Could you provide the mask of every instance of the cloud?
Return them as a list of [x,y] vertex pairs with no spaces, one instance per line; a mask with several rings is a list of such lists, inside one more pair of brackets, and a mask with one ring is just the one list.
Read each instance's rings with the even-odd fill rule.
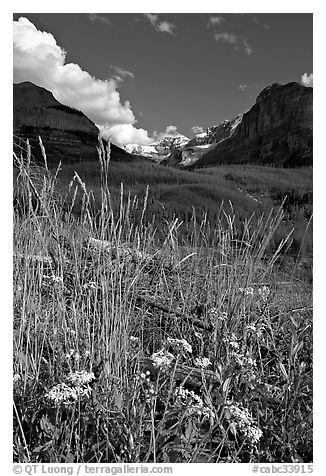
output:
[[225,18],[219,15],[220,16],[210,16],[209,21],[207,25],[207,27],[215,26],[220,25],[226,21]]
[[156,31],[168,33],[172,35],[174,34],[175,25],[165,20],[161,21],[160,22],[158,14],[145,13],[144,15],[150,22]]
[[248,85],[246,84],[240,84],[239,86],[239,90],[242,92],[246,92],[248,88]]
[[117,65],[110,65],[113,70],[118,74],[114,75],[114,78],[118,84],[122,82],[124,79],[129,78],[134,79],[135,75],[131,72]]
[[224,32],[225,33],[215,33],[214,37],[217,42],[221,41],[226,43],[237,44],[239,37],[238,37],[232,33],[228,33]]
[[182,134],[178,132],[177,127],[174,125],[170,125],[168,126],[167,126],[164,132],[160,132],[154,131],[153,134],[154,139],[157,140],[161,139],[165,137],[175,137],[181,135],[183,135]]
[[191,128],[192,132],[196,135],[200,133],[204,132],[204,128],[201,126],[196,125]]
[[244,48],[247,55],[251,55],[252,51],[252,49],[249,45],[247,40],[244,40],[243,43]]
[[214,37],[215,37],[216,42],[222,42],[231,44],[235,47],[233,48],[238,50],[239,48],[243,49],[246,53],[248,55],[252,54],[252,49],[249,45],[248,41],[242,37],[236,35],[232,33],[224,32],[222,33],[215,33]]
[[301,77],[301,82],[304,86],[309,87],[313,87],[313,74],[307,75],[307,73],[304,73]]
[[[81,69],[78,64],[66,63],[66,52],[59,46],[51,33],[39,31],[27,18],[21,17],[14,23],[14,66],[13,79],[15,84],[24,81],[30,81],[39,86],[51,91],[58,101],[83,112],[100,128],[111,127],[118,125],[132,125],[136,123],[136,119],[128,101],[122,102],[117,87],[117,81],[113,78],[105,80],[96,79],[87,72]],[[141,128],[139,136],[143,137],[144,132]]]
[[106,17],[102,15],[95,13],[90,13],[87,15],[90,21],[95,22],[100,22],[108,25],[112,25],[112,22]]
[[111,138],[112,142],[120,146],[124,146],[128,144],[146,145],[154,141],[148,136],[148,132],[142,128],[136,128],[131,124],[119,124],[111,127],[110,126],[102,128],[100,132],[100,137],[103,137],[105,139]]
[[269,30],[270,28],[271,27],[267,24],[261,21],[259,17],[255,16],[253,16],[252,19],[253,23],[254,22],[262,28],[266,30]]

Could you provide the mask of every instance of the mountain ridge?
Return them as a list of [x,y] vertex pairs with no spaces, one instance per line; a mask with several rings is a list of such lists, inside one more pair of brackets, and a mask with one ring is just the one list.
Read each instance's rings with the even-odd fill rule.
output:
[[288,167],[312,165],[313,137],[313,88],[303,86],[295,82],[291,82],[284,85],[276,83],[263,89],[257,97],[255,104],[246,112],[230,121],[225,121],[215,128],[220,134],[213,143],[212,137],[207,134],[208,140],[201,140],[201,147],[208,146],[206,150],[201,150],[197,140],[192,140],[182,148],[170,154],[169,158],[165,161],[165,165],[192,166],[202,166],[232,163],[245,163]]
[[[46,152],[48,164],[65,163],[70,163],[78,161],[98,161],[98,154],[97,150],[99,130],[91,120],[82,112],[62,104],[56,100],[51,92],[30,82],[13,83],[13,116],[14,152],[19,153],[21,147],[25,148],[26,139],[30,142],[33,156],[36,162],[43,162],[42,152],[39,146],[39,135],[41,138]],[[118,160],[127,161],[138,159],[112,143],[111,146],[111,160]]]

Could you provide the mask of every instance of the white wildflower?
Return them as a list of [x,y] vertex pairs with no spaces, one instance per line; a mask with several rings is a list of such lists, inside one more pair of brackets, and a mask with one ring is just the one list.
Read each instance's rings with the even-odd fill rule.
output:
[[254,324],[250,324],[248,325],[247,326],[247,330],[253,330],[251,331],[256,332],[257,329],[255,325]]
[[256,426],[253,418],[250,414],[248,409],[244,408],[240,408],[239,406],[232,404],[229,408],[231,418],[239,430],[244,436],[246,438],[250,440],[252,444],[257,443],[263,434],[260,428]]
[[204,357],[196,357],[194,361],[195,366],[203,369],[207,368],[210,365],[212,365],[211,361],[208,358]]
[[78,396],[76,389],[71,387],[64,383],[60,383],[52,387],[49,391],[45,396],[47,398],[51,400],[56,404],[61,404],[68,405],[75,402],[77,400]]
[[185,389],[181,386],[175,390],[175,394],[177,398],[177,403],[186,408],[186,413],[189,415],[195,415],[206,418],[210,419],[212,421],[214,420],[215,416],[214,412],[208,407],[205,406],[201,397],[196,394],[192,391]]
[[217,309],[218,308],[213,307],[208,311],[208,315],[212,320],[216,320],[223,321],[227,318],[227,314],[226,312],[222,312]]
[[139,342],[139,338],[135,336],[130,336],[130,339],[131,343],[136,344],[140,343]]
[[16,373],[13,376],[13,383],[16,384],[22,380],[22,378],[20,374]]
[[167,341],[168,345],[172,347],[178,352],[185,352],[192,353],[192,348],[190,344],[188,343],[186,339],[180,339],[168,338]]
[[254,289],[251,287],[244,288],[240,287],[239,290],[244,296],[249,296],[253,297],[254,293]]
[[161,349],[161,350],[157,352],[152,354],[151,358],[153,362],[153,365],[158,368],[164,368],[169,367],[173,360],[174,360],[174,356],[170,353],[164,349]]
[[239,349],[239,344],[237,338],[234,333],[233,333],[228,336],[224,338],[223,337],[223,342],[230,346],[231,347],[235,350]]
[[271,292],[268,286],[265,285],[258,289],[258,293],[261,299],[265,302],[267,301],[269,296]]
[[53,283],[58,283],[63,284],[63,278],[60,276],[50,275],[52,276],[44,275],[43,274],[43,278],[45,278],[45,280],[51,281]]
[[82,371],[71,372],[67,377],[67,381],[72,383],[73,385],[78,386],[90,383],[91,382],[95,379],[94,373],[92,372],[87,372],[86,370],[82,370]]

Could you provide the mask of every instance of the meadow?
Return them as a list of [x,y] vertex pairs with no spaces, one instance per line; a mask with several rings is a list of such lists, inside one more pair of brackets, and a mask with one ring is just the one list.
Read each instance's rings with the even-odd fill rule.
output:
[[151,463],[186,462],[234,463],[239,462],[312,462],[312,244],[312,207],[311,168],[303,170],[242,166],[219,167],[188,172],[147,163],[127,164],[108,161],[109,154],[100,149],[99,164],[76,164],[55,170],[33,166],[30,153],[16,157],[14,224],[14,310],[13,333],[14,462],[102,463],[107,462]]

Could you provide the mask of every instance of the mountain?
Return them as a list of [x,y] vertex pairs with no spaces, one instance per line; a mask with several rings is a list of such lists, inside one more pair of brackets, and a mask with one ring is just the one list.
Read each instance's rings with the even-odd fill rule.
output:
[[241,121],[243,115],[239,114],[237,117],[230,121],[228,120],[223,121],[221,124],[209,127],[206,131],[198,134],[192,139],[185,143],[176,146],[164,163],[164,165],[179,165],[184,167],[192,165],[198,161],[202,156],[215,147],[215,145],[228,138],[233,134]]
[[164,136],[164,137],[147,145],[129,144],[125,146],[125,150],[130,153],[136,154],[159,161],[169,156],[176,149],[178,149],[189,142],[189,138],[183,135],[176,135],[170,136]]
[[[29,82],[13,84],[13,118],[14,150],[20,154],[21,147],[25,148],[25,142],[28,137],[31,145],[32,154],[36,161],[43,161],[38,139],[40,135],[44,146],[49,164],[57,164],[61,160],[63,164],[78,161],[87,161],[98,160],[97,148],[99,131],[95,124],[79,111],[59,103],[49,91]],[[111,144],[111,160],[119,160],[126,161],[136,159],[118,146]]]
[[228,163],[272,164],[277,166],[290,167],[312,165],[313,139],[313,89],[294,82],[283,85],[277,83],[265,88],[258,96],[255,103],[250,110],[230,121],[224,121],[220,125],[211,127],[204,133],[198,135],[188,143],[171,153],[165,162],[166,165],[193,166],[203,166]]

